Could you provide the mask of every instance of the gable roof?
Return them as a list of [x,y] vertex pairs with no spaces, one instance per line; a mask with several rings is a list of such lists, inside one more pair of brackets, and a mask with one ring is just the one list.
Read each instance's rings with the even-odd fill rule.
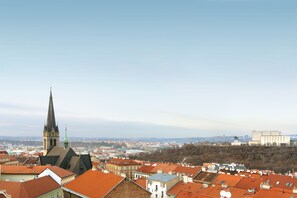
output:
[[57,166],[52,166],[48,168],[50,170],[55,173],[55,174],[61,178],[65,178],[76,174],[68,170],[63,169]]
[[90,170],[78,177],[73,181],[65,185],[63,189],[67,190],[67,189],[77,193],[83,195],[90,197],[102,197],[106,195],[109,192],[116,186],[124,180],[124,178],[119,176],[112,173],[104,173],[100,171]]
[[39,178],[35,179],[24,182],[16,182],[0,181],[0,189],[2,190],[6,190],[7,194],[11,195],[12,197],[13,198],[34,198],[60,188],[60,185],[53,180],[50,176],[46,176]]

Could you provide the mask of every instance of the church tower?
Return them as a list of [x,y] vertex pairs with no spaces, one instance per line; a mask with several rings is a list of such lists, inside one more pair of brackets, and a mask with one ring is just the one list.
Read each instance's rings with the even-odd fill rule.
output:
[[57,125],[56,124],[55,116],[54,112],[53,99],[52,95],[52,91],[50,88],[50,92],[49,105],[48,110],[47,121],[44,127],[43,134],[43,145],[44,155],[46,155],[51,148],[55,146],[59,146],[59,130]]

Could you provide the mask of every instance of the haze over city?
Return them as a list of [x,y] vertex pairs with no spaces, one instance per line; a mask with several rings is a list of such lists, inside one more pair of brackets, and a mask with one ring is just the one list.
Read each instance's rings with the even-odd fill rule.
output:
[[296,1],[236,0],[206,0],[202,1],[151,1],[147,2],[133,1],[84,2],[74,1],[21,1],[17,3],[10,1],[0,1],[0,82],[1,86],[0,109],[0,136],[41,136],[47,113],[50,86],[52,87],[56,117],[61,133],[67,124],[69,136],[106,137],[183,137],[250,134],[253,129],[262,130],[281,130],[285,134],[295,134],[297,130],[296,116],[297,108],[297,46]]

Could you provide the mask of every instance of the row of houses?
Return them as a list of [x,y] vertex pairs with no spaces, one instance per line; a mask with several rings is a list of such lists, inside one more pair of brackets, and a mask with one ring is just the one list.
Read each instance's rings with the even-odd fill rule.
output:
[[[233,169],[238,165],[234,164],[227,164],[221,165],[210,163],[203,166],[184,166],[180,164],[142,162],[126,159],[110,159],[106,164],[104,169],[98,171],[97,164],[91,169],[80,175],[74,173],[56,166],[47,165],[45,166],[22,166],[0,165],[0,198],[38,197],[57,198],[75,198],[98,197],[129,198],[133,197],[146,198],[192,198],[197,197],[207,198],[224,197],[253,198],[266,197],[297,198],[297,177],[275,174],[270,171]],[[219,167],[215,172],[211,167]]]

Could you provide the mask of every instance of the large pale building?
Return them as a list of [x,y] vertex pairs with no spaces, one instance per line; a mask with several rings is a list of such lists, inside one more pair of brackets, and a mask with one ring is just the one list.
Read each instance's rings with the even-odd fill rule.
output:
[[133,179],[135,173],[137,169],[141,167],[142,164],[133,160],[127,159],[121,159],[113,158],[106,162],[106,170],[107,170],[114,173],[115,174],[125,176],[131,179]]
[[273,146],[283,146],[290,145],[290,137],[288,136],[282,135],[280,131],[252,131],[252,139],[249,143],[249,145],[254,145]]

